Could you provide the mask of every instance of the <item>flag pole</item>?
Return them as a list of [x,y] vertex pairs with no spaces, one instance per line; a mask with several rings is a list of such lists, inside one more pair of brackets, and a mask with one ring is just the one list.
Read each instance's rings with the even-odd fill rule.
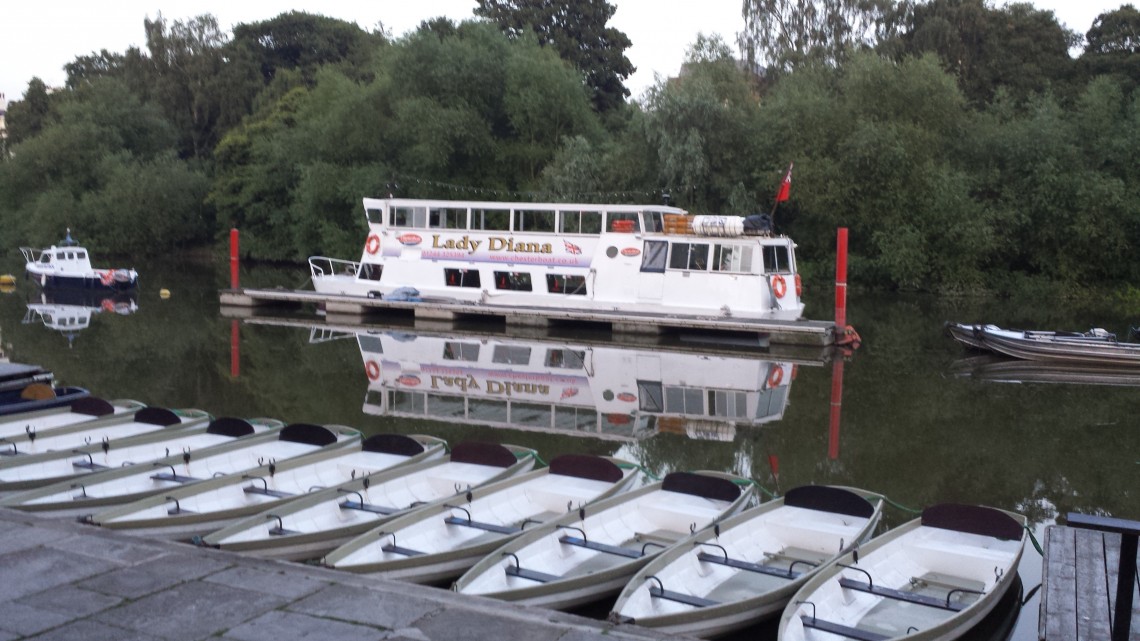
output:
[[790,163],[783,180],[780,185],[778,192],[775,198],[772,210],[769,217],[774,220],[774,216],[779,203],[788,200],[790,194],[791,176],[794,162]]

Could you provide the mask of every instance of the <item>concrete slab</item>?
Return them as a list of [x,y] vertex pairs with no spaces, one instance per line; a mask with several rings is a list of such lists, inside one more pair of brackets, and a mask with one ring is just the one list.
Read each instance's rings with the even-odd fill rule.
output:
[[107,595],[69,585],[26,596],[13,602],[20,604],[33,606],[48,611],[76,618],[83,617],[118,606],[124,600],[119,597]]
[[274,611],[233,628],[224,634],[221,638],[239,641],[280,641],[284,639],[321,641],[334,638],[338,641],[378,641],[385,637],[385,631],[374,627],[314,617],[307,615],[289,612]]
[[22,597],[57,587],[61,587],[115,569],[114,565],[104,561],[94,560],[70,552],[45,548],[35,548],[5,554],[0,557],[0,602],[13,601]]
[[230,567],[224,560],[204,558],[199,555],[191,556],[168,552],[160,557],[142,562],[129,567],[119,568],[101,575],[79,583],[79,587],[110,595],[132,599],[136,599]]
[[[358,622],[386,629],[405,628],[429,614],[440,609],[441,605],[433,599],[426,599],[412,595],[406,595],[387,590],[383,593],[340,585],[332,585],[323,590],[289,606],[288,610],[318,617]],[[420,586],[405,586],[409,588],[417,588]]]
[[177,641],[193,641],[214,637],[287,603],[284,598],[250,592],[232,587],[196,581],[191,581],[138,599],[121,607],[95,615],[94,619],[102,623],[120,625],[139,632]]
[[8,602],[0,605],[0,611],[3,615],[0,619],[0,630],[20,636],[30,636],[65,624],[75,619],[74,615],[70,616],[15,602]]
[[313,577],[303,576],[299,577],[292,575],[287,567],[254,568],[238,566],[204,577],[205,581],[260,593],[295,599],[301,598],[327,588],[329,584]]
[[74,622],[64,626],[56,628],[39,635],[29,637],[26,641],[75,641],[81,639],[85,641],[162,641],[161,638],[116,626],[87,620]]

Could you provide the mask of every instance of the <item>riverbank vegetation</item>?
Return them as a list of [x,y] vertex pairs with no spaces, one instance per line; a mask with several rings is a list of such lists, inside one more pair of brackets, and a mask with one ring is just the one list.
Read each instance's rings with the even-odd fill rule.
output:
[[982,0],[932,0],[928,2],[813,0],[815,20],[789,21],[796,11],[786,0],[745,0],[737,52],[719,36],[703,36],[687,47],[687,63],[677,78],[661,78],[642,96],[630,97],[622,82],[629,77],[628,37],[606,25],[614,10],[605,0],[576,0],[566,14],[545,14],[538,0],[477,0],[476,18],[458,24],[436,18],[401,36],[296,11],[222,32],[213,17],[145,20],[146,48],[78,56],[67,68],[67,86],[52,91],[36,78],[8,111],[8,134],[0,158],[0,224],[7,247],[56,242],[66,227],[102,254],[152,254],[212,244],[234,226],[242,230],[243,254],[258,261],[302,261],[312,253],[355,258],[365,229],[359,198],[379,195],[497,200],[669,202],[697,213],[745,214],[769,210],[789,162],[795,162],[792,198],[775,209],[777,230],[795,237],[806,274],[828,280],[837,226],[851,228],[851,275],[860,283],[881,288],[949,293],[1046,291],[1053,296],[1135,283],[1140,267],[1130,254],[1140,243],[1140,102],[1135,88],[1140,77],[1139,12],[1129,5],[1102,15],[1081,36],[1026,3],[994,8]]

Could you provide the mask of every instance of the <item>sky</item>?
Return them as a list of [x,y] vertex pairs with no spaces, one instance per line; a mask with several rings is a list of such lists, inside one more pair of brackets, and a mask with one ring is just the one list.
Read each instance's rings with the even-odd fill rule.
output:
[[[423,20],[443,16],[459,21],[473,17],[476,0],[227,0],[116,0],[112,2],[44,0],[9,2],[0,14],[0,91],[9,101],[21,98],[30,79],[37,76],[49,86],[62,86],[65,80],[64,65],[78,57],[105,49],[119,54],[134,46],[145,49],[144,19],[161,14],[169,23],[209,13],[217,18],[220,27],[228,33],[234,25],[270,19],[292,9],[354,22],[369,32],[381,25],[395,37],[415,29]],[[735,34],[742,29],[741,0],[608,0],[617,9],[609,24],[625,33],[633,43],[626,55],[638,70],[625,82],[635,99],[657,80],[677,75],[687,49],[699,34],[720,34],[735,52]],[[1061,23],[1083,35],[1098,14],[1118,8],[1128,0],[1033,0],[1037,8],[1053,11]],[[990,0],[995,7],[1006,4]]]

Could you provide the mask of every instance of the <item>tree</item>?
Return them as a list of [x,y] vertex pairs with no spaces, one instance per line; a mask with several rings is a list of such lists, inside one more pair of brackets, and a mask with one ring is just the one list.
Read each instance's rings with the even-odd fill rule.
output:
[[892,4],[891,0],[743,0],[744,29],[738,36],[738,45],[751,65],[763,65],[771,70],[787,72],[793,68],[812,61],[834,64],[845,59],[853,52],[876,43],[875,33]]
[[7,145],[11,148],[37,135],[48,123],[51,116],[52,101],[45,83],[39,77],[33,77],[29,82],[22,100],[11,102],[5,117],[8,136]]
[[1113,74],[1127,79],[1132,87],[1140,82],[1140,12],[1132,4],[1126,4],[1116,10],[1098,15],[1086,36],[1086,45],[1080,60],[1091,76]]
[[312,82],[318,67],[329,64],[341,64],[347,76],[359,79],[364,77],[374,49],[386,42],[382,33],[367,34],[357,24],[332,18],[290,10],[270,20],[239,25],[234,28],[231,49],[246,48],[259,63],[260,72],[266,85],[275,78],[279,70],[288,69],[299,70],[306,82]]
[[621,105],[630,94],[623,82],[636,70],[624,54],[632,43],[624,33],[606,25],[617,9],[605,0],[477,0],[476,15],[487,18],[498,25],[510,38],[517,38],[527,31],[535,33],[540,45],[553,47],[562,59],[567,61],[582,74],[593,94],[592,99],[596,111],[603,113]]

